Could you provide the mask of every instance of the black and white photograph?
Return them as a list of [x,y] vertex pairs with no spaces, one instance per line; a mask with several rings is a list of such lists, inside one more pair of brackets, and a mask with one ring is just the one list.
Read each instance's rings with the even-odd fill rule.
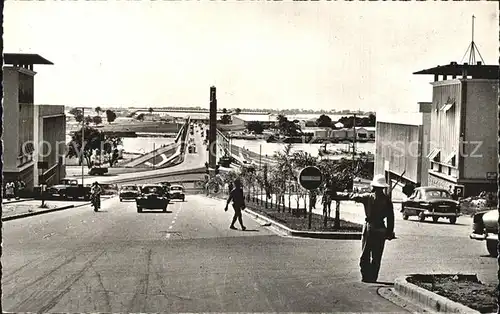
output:
[[500,313],[499,192],[500,21],[498,1],[198,1],[112,0],[30,1],[8,0],[3,3],[2,104],[1,313]]

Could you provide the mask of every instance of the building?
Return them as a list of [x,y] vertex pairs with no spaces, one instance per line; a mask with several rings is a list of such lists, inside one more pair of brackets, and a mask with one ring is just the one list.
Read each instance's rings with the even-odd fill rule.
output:
[[400,181],[401,185],[407,183],[420,184],[425,187],[428,183],[428,158],[431,121],[430,112],[432,103],[423,103],[419,103],[420,111],[413,113],[377,113],[375,145],[375,158],[374,171],[378,174],[384,174],[389,182],[396,180],[404,173]]
[[3,76],[4,96],[3,102],[4,112],[3,137],[4,149],[3,153],[4,165],[3,169],[4,182],[16,180],[25,181],[27,190],[31,190],[42,180],[47,180],[48,184],[58,182],[65,174],[64,158],[58,157],[59,151],[64,157],[66,124],[64,106],[34,105],[34,77],[36,73],[33,69],[34,64],[52,65],[53,63],[36,54],[11,54],[5,53],[4,58]]
[[356,139],[357,139],[361,141],[374,141],[375,139],[376,127],[357,127],[355,128],[356,132]]
[[236,114],[232,115],[232,124],[247,127],[249,123],[253,123],[257,122],[262,124],[264,128],[269,128],[277,125],[277,117],[273,115],[269,114],[247,114],[239,113],[241,114]]
[[429,185],[447,188],[458,185],[463,185],[465,196],[477,195],[482,191],[497,192],[498,144],[497,134],[498,126],[498,117],[497,105],[499,97],[499,66],[482,65],[480,61],[475,65],[466,64],[461,65],[453,62],[448,65],[431,68],[413,73],[420,74],[434,75],[431,116],[430,149],[428,156],[430,163],[428,173]]

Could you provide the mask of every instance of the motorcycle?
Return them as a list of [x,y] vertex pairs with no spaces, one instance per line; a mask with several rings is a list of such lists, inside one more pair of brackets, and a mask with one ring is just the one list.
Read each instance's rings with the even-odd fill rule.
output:
[[91,197],[91,202],[95,212],[97,212],[100,208],[100,195],[96,193],[93,193]]

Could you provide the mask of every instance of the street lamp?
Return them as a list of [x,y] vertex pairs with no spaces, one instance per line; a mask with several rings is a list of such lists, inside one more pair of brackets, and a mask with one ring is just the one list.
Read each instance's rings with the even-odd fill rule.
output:
[[84,107],[82,107],[82,138],[81,163],[81,169],[82,183],[82,187],[84,187],[84,150],[85,146],[84,131],[85,122]]

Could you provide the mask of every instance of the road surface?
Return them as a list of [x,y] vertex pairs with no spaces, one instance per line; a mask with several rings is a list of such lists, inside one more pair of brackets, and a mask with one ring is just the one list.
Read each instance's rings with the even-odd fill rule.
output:
[[[116,198],[105,201],[101,212],[95,213],[87,206],[75,209],[17,220],[4,222],[2,272],[3,307],[5,311],[22,312],[227,312],[273,312],[277,311],[298,312],[399,312],[404,311],[376,294],[381,284],[361,284],[357,263],[361,248],[359,241],[319,240],[281,237],[244,215],[247,231],[228,229],[232,213],[223,211],[224,202],[197,195],[188,195],[186,202],[172,202],[167,213],[137,213],[134,202],[121,202]],[[481,275],[495,276],[496,259],[483,257],[484,249],[464,237],[465,226],[437,225],[407,222],[405,226],[397,220],[398,239],[387,243],[379,281],[391,282],[398,276],[414,272],[447,271],[479,271]]]
[[376,295],[377,285],[360,284],[356,263],[359,247],[357,242],[347,241],[332,242],[285,238],[278,236],[245,216],[246,231],[228,229],[232,212],[223,212],[223,202],[189,194],[186,202],[172,203],[169,213],[137,213],[133,202],[120,203],[116,198],[103,203],[103,211],[95,213],[88,207],[12,221],[4,223],[3,288],[3,307],[5,311],[24,312],[32,311],[73,312],[198,312],[206,311],[225,312],[245,311],[256,312],[285,311],[401,311],[398,307]]

